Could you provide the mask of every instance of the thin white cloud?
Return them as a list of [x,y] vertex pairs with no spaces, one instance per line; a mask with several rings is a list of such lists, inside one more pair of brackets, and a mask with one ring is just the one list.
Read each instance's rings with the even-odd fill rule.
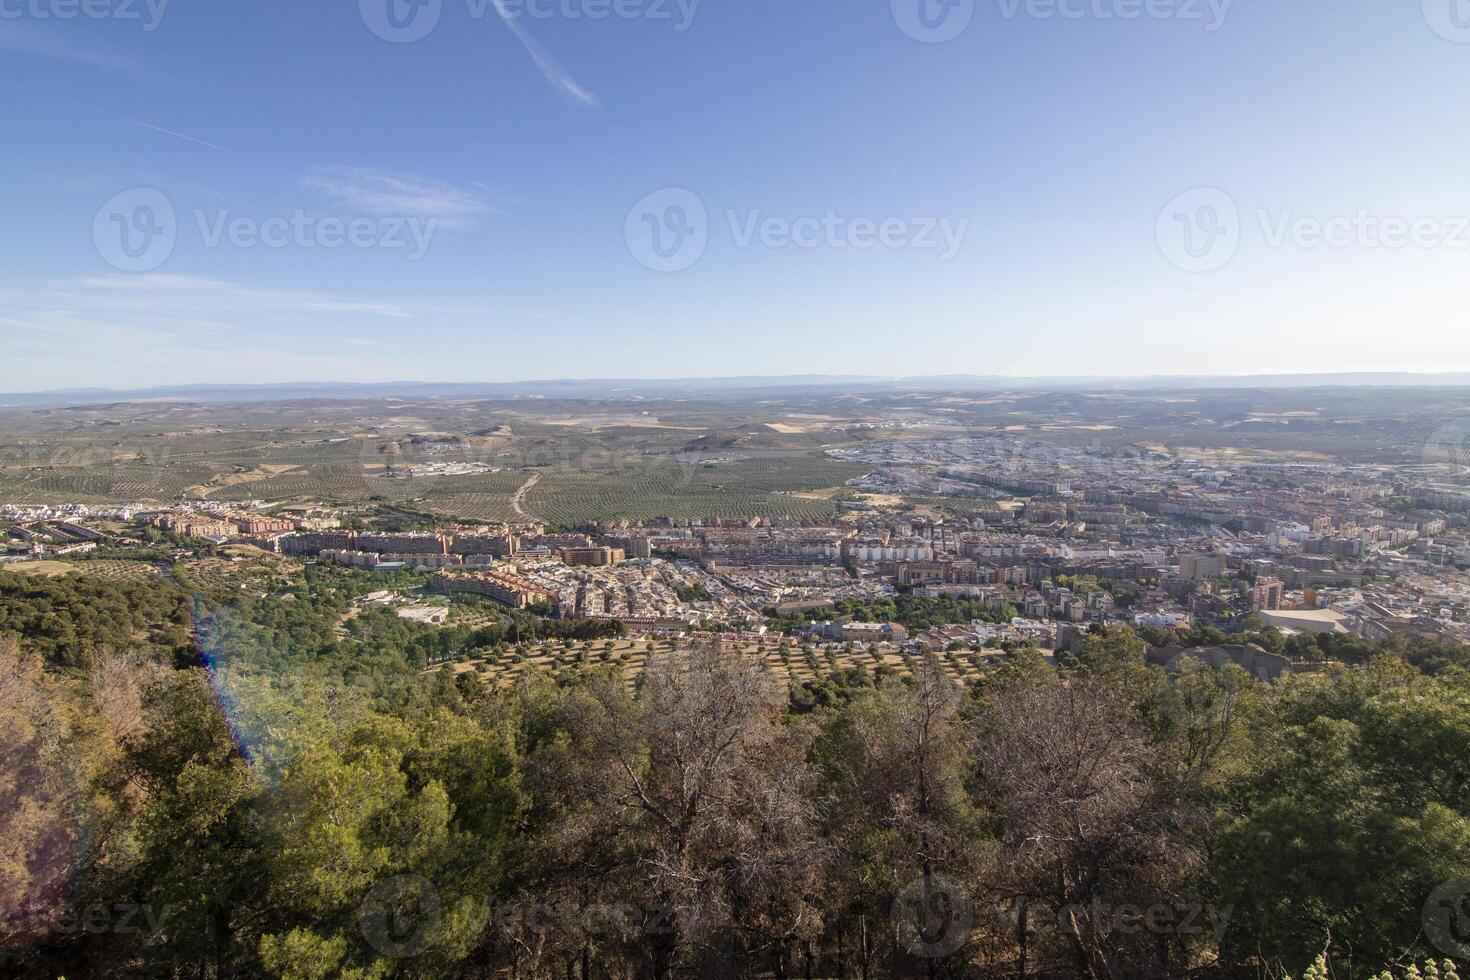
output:
[[6,343],[16,347],[51,348],[58,341],[71,345],[86,345],[90,351],[101,345],[105,346],[166,341],[169,337],[156,329],[148,330],[111,323],[81,315],[72,310],[56,309],[17,317],[0,316],[0,326],[7,330]]
[[510,15],[503,0],[490,0],[500,18],[523,46],[544,78],[559,90],[585,105],[599,107],[600,103],[596,95],[581,86],[521,25],[518,20]]
[[67,283],[54,283],[53,288],[64,290],[69,299],[100,303],[109,309],[128,311],[152,311],[161,317],[178,316],[195,317],[202,313],[226,312],[247,316],[252,313],[357,314],[397,319],[410,319],[413,314],[397,304],[344,298],[319,292],[256,287],[204,276],[175,274],[125,275],[113,274],[83,278]]
[[46,386],[101,384],[116,385],[118,377],[185,377],[196,381],[221,372],[274,379],[313,366],[317,376],[334,377],[361,370],[363,356],[382,357],[384,348],[362,348],[350,357],[342,355],[336,342],[323,343],[321,338],[337,337],[344,327],[371,341],[376,333],[386,341],[404,329],[404,321],[418,314],[393,303],[313,291],[256,286],[208,276],[177,274],[126,275],[109,274],[48,281],[27,289],[0,290],[0,331],[15,374],[50,378]]
[[324,167],[309,171],[301,180],[303,186],[328,195],[366,213],[386,217],[415,217],[436,219],[444,227],[462,227],[491,210],[489,204],[475,192],[449,183],[404,173],[396,173],[372,168]]

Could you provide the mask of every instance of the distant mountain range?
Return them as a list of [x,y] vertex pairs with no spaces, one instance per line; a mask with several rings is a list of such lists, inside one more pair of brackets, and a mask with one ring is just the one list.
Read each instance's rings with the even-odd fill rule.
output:
[[405,381],[373,383],[315,382],[264,384],[175,385],[136,389],[83,388],[0,395],[0,408],[48,408],[121,402],[171,401],[217,403],[332,399],[425,398],[455,399],[693,397],[714,399],[745,398],[763,392],[866,390],[878,392],[917,391],[1175,390],[1340,387],[1470,387],[1470,373],[1382,373],[1288,374],[1237,376],[1033,377],[958,375],[909,377],[838,375],[810,375],[669,379],[608,379],[443,383]]

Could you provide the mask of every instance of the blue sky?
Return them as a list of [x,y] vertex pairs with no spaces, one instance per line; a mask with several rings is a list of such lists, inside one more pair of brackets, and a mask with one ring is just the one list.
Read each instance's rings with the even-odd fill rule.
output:
[[1460,0],[682,0],[425,0],[218,3],[196,0],[0,0],[0,191],[6,226],[0,245],[1,390],[173,383],[834,373],[1118,374],[1470,369],[1465,293],[1470,271],[1470,208],[1464,99],[1470,80],[1470,3]]

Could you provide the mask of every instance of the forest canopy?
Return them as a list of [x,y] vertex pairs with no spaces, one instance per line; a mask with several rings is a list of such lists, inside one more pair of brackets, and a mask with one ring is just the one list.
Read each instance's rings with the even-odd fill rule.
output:
[[1470,884],[1470,680],[1453,651],[1417,643],[1290,650],[1301,668],[1272,683],[1190,662],[1173,674],[1146,664],[1147,640],[1125,627],[1094,633],[1059,667],[1021,647],[973,686],[954,685],[932,660],[911,657],[907,671],[848,669],[791,691],[758,662],[694,637],[634,679],[615,665],[590,665],[493,689],[476,674],[424,668],[439,644],[502,644],[551,629],[532,615],[473,629],[428,629],[376,609],[342,620],[358,587],[350,576],[298,577],[270,596],[208,597],[165,579],[142,585],[0,577],[0,739],[8,764],[0,793],[0,900],[7,975],[273,977],[1077,976],[1086,977],[1299,975],[1319,959],[1338,976],[1366,976],[1423,959],[1464,958]]

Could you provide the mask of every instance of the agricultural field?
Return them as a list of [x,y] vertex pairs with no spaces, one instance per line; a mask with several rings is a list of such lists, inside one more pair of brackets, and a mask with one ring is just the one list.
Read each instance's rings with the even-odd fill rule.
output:
[[837,487],[867,471],[865,467],[810,455],[789,455],[713,463],[681,463],[670,460],[654,460],[610,474],[548,473],[525,495],[524,510],[549,524],[571,526],[590,520],[623,518],[637,520],[665,516],[673,518],[775,516],[812,519],[830,518],[835,508],[830,499],[796,494]]
[[423,507],[436,513],[462,519],[495,522],[514,522],[528,520],[527,516],[515,511],[514,502],[517,491],[527,483],[534,471],[516,470],[446,477],[437,480],[417,479],[405,481],[422,494]]
[[[1070,446],[1137,447],[1232,459],[1325,459],[1418,461],[1435,448],[1424,441],[1436,428],[1463,416],[1464,398],[1449,390],[1329,389],[974,393],[883,390],[861,393],[816,388],[717,398],[611,395],[597,398],[332,398],[212,404],[145,402],[28,409],[0,407],[0,503],[105,505],[189,500],[354,503],[384,501],[450,517],[484,521],[541,520],[553,525],[573,525],[591,519],[740,516],[831,517],[834,495],[862,468],[823,456],[823,451],[874,442],[1008,432]],[[535,474],[538,482],[519,498],[516,493]],[[457,463],[471,471],[447,475]]]
[[[554,526],[571,526],[588,520],[760,516],[818,519],[833,515],[832,496],[865,468],[808,451],[754,449],[748,456],[733,437],[685,444],[700,428],[648,429],[633,426],[593,432],[569,426],[522,424],[516,435],[390,438],[369,435],[299,438],[295,432],[183,432],[90,443],[72,437],[49,444],[37,443],[0,461],[0,501],[34,504],[160,502],[181,500],[356,503],[386,501],[453,518],[499,522],[539,520]],[[466,463],[482,471],[447,473],[437,468]],[[429,438],[446,438],[445,452],[426,450]]]
[[225,483],[218,479],[212,485],[190,496],[222,502],[260,500],[270,503],[281,503],[297,501],[324,501],[350,503],[368,500],[375,494],[362,471],[354,464],[343,461],[296,467],[277,473],[261,470],[258,478]]
[[503,621],[505,617],[504,611],[500,607],[487,603],[465,601],[460,596],[450,603],[450,615],[448,626],[463,627],[470,629],[481,629],[495,625]]
[[[524,655],[511,648],[496,655],[431,667],[430,671],[448,669],[456,673],[476,672],[488,683],[497,687],[510,685],[527,672],[540,671],[550,673],[587,666],[618,665],[631,686],[644,671],[652,658],[666,657],[691,643],[690,637],[650,639],[628,639],[559,643],[554,641],[528,648]],[[781,646],[749,644],[725,645],[730,654],[761,659],[778,679],[793,686],[822,680],[834,671],[857,668],[872,672],[884,666],[902,675],[913,671],[913,659],[898,648],[885,643],[874,649],[858,646],[848,651],[843,645],[830,644],[803,648],[793,642]],[[966,652],[937,654],[939,665],[952,680],[963,685],[980,679],[1000,655],[1000,651]]]
[[77,569],[74,563],[46,560],[38,560],[5,564],[0,566],[4,571],[33,577],[54,578],[76,573]]
[[75,503],[100,504],[121,501],[178,499],[194,481],[207,478],[211,472],[208,468],[186,464],[162,467],[146,462],[121,462],[42,464],[0,468],[0,500],[39,504]]
[[85,575],[117,581],[142,581],[161,575],[160,568],[146,562],[115,559],[67,561],[42,560],[2,564],[0,570],[26,575],[57,577],[68,575]]
[[120,581],[141,581],[153,578],[161,574],[163,570],[151,563],[121,559],[76,560],[72,564],[80,574]]

